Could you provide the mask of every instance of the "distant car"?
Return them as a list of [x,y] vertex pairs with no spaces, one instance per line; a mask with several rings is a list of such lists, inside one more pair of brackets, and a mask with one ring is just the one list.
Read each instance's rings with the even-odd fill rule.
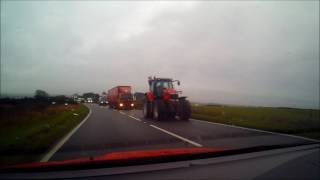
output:
[[84,103],[85,102],[84,98],[77,98],[76,102],[77,101],[79,103]]
[[99,101],[99,105],[104,106],[108,105],[108,101]]
[[92,98],[87,98],[87,102],[89,103],[93,103],[93,102]]
[[99,105],[104,106],[105,106],[109,104],[107,100],[106,101],[106,97],[103,96],[99,98],[99,102],[98,100]]

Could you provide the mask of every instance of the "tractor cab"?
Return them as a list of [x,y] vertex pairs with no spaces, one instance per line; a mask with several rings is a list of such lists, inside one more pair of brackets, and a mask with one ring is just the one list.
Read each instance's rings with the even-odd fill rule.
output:
[[171,79],[163,78],[156,78],[152,79],[149,79],[149,82],[150,90],[153,94],[153,95],[157,97],[161,97],[165,92],[170,91],[172,93],[176,93],[175,89],[174,88],[173,82],[175,82]]

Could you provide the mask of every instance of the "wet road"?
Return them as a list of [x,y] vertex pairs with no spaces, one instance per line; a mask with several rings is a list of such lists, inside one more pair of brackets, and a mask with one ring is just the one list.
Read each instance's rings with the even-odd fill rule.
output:
[[263,145],[270,145],[288,143],[302,143],[308,141],[304,139],[276,134],[225,125],[217,124],[198,120],[180,121],[175,119],[171,119],[160,121],[149,119],[144,119],[140,110],[122,111],[115,110],[95,104],[87,104],[91,111],[91,115],[80,127],[53,155],[49,161],[54,161],[101,155],[110,152],[157,149],[196,147],[209,147],[232,148],[239,148]]

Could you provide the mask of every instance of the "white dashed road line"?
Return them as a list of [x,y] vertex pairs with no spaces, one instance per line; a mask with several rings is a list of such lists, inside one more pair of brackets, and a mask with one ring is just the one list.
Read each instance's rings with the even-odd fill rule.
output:
[[[193,145],[197,147],[204,147],[200,144],[195,142],[180,136],[174,133],[170,132],[166,130],[151,124],[150,126],[149,124],[149,126],[161,131],[172,136],[188,143]],[[128,115],[129,117],[138,121],[142,122],[142,121],[142,120],[133,116],[129,115]],[[121,114],[126,114],[124,113],[120,111]],[[145,122],[143,122],[143,123],[147,123]]]
[[197,147],[202,147],[202,145],[200,144],[185,138],[178,135],[174,133],[168,131],[156,126],[151,124],[150,126],[156,129],[168,134],[177,138],[183,141],[188,142],[188,143],[193,145]]
[[130,117],[136,120],[141,122],[142,120],[139,119],[130,115],[127,115]]

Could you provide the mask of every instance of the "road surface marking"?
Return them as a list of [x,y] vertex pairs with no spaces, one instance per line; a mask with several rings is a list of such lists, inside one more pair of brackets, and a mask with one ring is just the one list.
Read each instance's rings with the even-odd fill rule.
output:
[[184,141],[189,143],[197,147],[202,147],[202,145],[188,139],[182,137],[174,133],[168,131],[156,126],[151,124],[150,126],[161,131],[177,138]]
[[141,120],[137,118],[130,115],[127,115],[130,117],[136,120],[141,122]]
[[118,112],[121,114],[126,115],[124,112],[120,111]]
[[275,135],[287,136],[288,137],[301,139],[315,142],[320,142],[319,140],[309,138],[293,135],[281,133],[279,133],[268,131],[256,129],[243,127],[234,125],[231,125],[219,123],[211,122],[203,120],[194,119],[190,119],[190,120],[202,122],[211,124],[224,126],[229,127],[241,129],[253,131],[259,132],[272,134]]
[[71,131],[67,134],[48,152],[41,158],[40,162],[48,162],[53,155],[60,149],[67,140],[69,140],[70,137],[80,128],[83,123],[84,125],[84,121],[85,123],[86,121],[90,116],[92,112],[90,108],[87,106],[89,108],[89,112],[85,118]]

